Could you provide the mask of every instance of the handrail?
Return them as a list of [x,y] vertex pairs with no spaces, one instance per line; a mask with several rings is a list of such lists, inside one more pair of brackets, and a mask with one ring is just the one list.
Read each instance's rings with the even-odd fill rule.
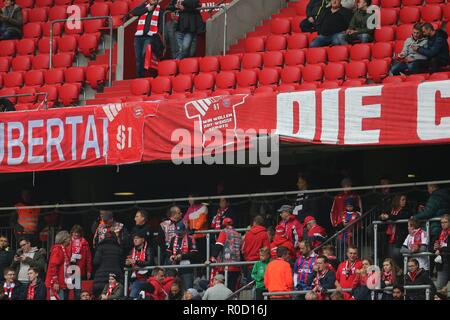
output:
[[20,94],[8,95],[4,95],[0,96],[0,98],[9,98],[20,97],[31,96],[35,96],[44,95],[45,96],[43,101],[45,106],[44,110],[45,109],[47,109],[47,102],[48,92],[38,92],[34,93],[28,93]]
[[224,300],[230,300],[232,299],[240,293],[245,290],[246,290],[254,285],[256,282],[257,281],[253,280],[251,282],[240,288],[235,292],[233,293]]
[[58,23],[65,22],[74,20],[77,21],[105,19],[108,19],[109,25],[109,33],[110,37],[109,48],[109,73],[108,86],[112,86],[112,59],[113,37],[113,21],[112,16],[96,16],[94,17],[88,17],[76,18],[60,19],[51,21],[50,32],[50,38],[49,61],[49,68],[52,69],[53,39],[53,24]]
[[[289,291],[269,292],[264,292],[263,295],[265,300],[267,300],[267,297],[271,296],[290,295],[296,296],[299,295],[304,295],[311,291],[312,290],[302,290],[300,291]],[[340,289],[342,290],[334,289],[327,289],[326,291],[327,293],[331,293],[339,291],[344,292],[351,292],[352,290],[351,288],[347,288],[345,289]]]
[[[410,220],[408,219],[399,219],[401,220],[390,221],[392,220],[380,221],[382,220],[373,221],[372,224],[382,225],[385,224],[399,224],[406,223]],[[424,221],[440,221],[441,219],[440,217],[437,217],[426,220],[421,220]]]

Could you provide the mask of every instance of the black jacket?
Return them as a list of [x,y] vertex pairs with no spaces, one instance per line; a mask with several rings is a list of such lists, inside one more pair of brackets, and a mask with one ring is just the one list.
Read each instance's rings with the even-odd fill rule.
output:
[[331,11],[331,7],[329,7],[325,9],[324,8],[323,12],[318,19],[317,24],[319,24],[320,28],[318,33],[319,35],[330,36],[334,34],[342,32],[348,29],[349,24],[353,14],[351,10],[341,7],[337,12],[333,13]]
[[[32,300],[46,300],[47,298],[47,290],[44,282],[40,279],[38,279],[37,282],[37,286],[35,289],[34,299]],[[28,287],[29,289],[30,284],[28,284],[25,288],[23,292],[23,299],[27,299]]]
[[[202,5],[200,5],[198,0],[184,0],[183,4],[184,6],[184,10],[179,12],[179,19],[176,30],[183,33],[195,33],[197,34],[205,32],[205,24],[198,9]],[[177,0],[172,0],[172,1],[167,8],[168,11],[174,11],[178,10],[175,7]]]
[[107,238],[100,242],[99,244],[93,260],[93,264],[96,269],[96,272],[94,278],[94,291],[101,291],[109,281],[109,274],[114,273],[117,277],[118,282],[123,283],[124,265],[124,259],[123,252],[121,247],[114,238]]
[[310,0],[308,4],[306,9],[306,13],[307,17],[312,17],[317,20],[317,16],[325,9],[327,1],[325,0]]
[[[15,286],[12,291],[11,300],[23,300],[24,298],[25,291],[25,286],[21,283],[19,281],[15,281]],[[4,288],[5,282],[1,282],[0,285],[0,300],[8,300],[8,299],[4,294]]]
[[[136,266],[140,268],[151,266],[155,263],[154,262],[152,249],[147,243],[147,246],[145,254],[145,260],[143,261],[136,261]],[[131,257],[133,252],[133,250],[132,248],[129,254],[129,257]],[[147,275],[151,274],[149,273],[151,272],[147,272]]]
[[[394,238],[395,240],[395,247],[397,248],[401,248],[403,244],[404,241],[408,235],[407,223],[401,223],[394,226],[396,226],[396,230]],[[397,215],[393,215],[390,213],[388,213],[389,217],[388,221],[394,221],[408,219],[412,216],[412,213],[409,208],[406,207],[400,211]]]
[[[330,289],[334,289],[335,287],[336,276],[334,271],[330,270],[329,270],[323,278],[319,280],[320,286],[322,289],[326,290]],[[313,272],[312,276],[310,277],[309,278],[308,284],[309,286],[313,285],[313,281],[317,275],[317,272]]]
[[[188,252],[186,253],[182,253],[182,241],[181,237],[179,238],[178,243],[176,250],[176,254],[181,254],[181,260],[189,260],[193,264],[195,259],[198,255],[198,251],[192,236],[188,236],[187,247],[188,245]],[[173,237],[171,240],[169,247],[166,251],[169,257],[173,255],[173,251],[175,239],[177,237]],[[184,268],[180,268],[178,272],[178,274],[188,273],[192,273],[194,269]],[[176,263],[179,264],[180,260]]]
[[7,267],[9,267],[12,263],[14,255],[14,253],[9,247],[8,250],[2,249],[0,249],[0,281],[3,281],[4,279],[3,270]]
[[450,59],[449,58],[449,48],[447,40],[448,36],[444,30],[438,29],[433,37],[428,38],[427,47],[420,47],[416,52],[425,56],[429,59],[437,57],[442,64],[448,64]]
[[[427,271],[423,270],[424,269],[419,269],[417,275],[413,281],[409,274],[405,275],[405,286],[418,285],[431,285],[430,299],[432,300],[435,292],[436,292],[436,288]],[[426,289],[409,289],[405,288],[406,294],[406,300],[426,300]]]
[[2,24],[7,28],[11,28],[19,32],[20,33],[22,33],[23,18],[22,15],[22,9],[21,7],[17,5],[13,5],[12,9],[11,7],[1,9],[1,15],[10,19],[7,21],[3,21]]

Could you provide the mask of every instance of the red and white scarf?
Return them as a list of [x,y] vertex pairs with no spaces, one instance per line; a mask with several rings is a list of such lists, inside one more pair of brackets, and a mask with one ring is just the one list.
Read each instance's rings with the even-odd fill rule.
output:
[[15,287],[15,284],[13,283],[9,284],[5,282],[4,285],[4,292],[5,296],[9,299],[7,300],[11,300],[12,295],[14,287]]
[[[153,11],[151,19],[149,31],[148,31],[147,35],[151,36],[157,33],[158,31],[158,22],[160,11],[160,7],[158,4]],[[135,36],[142,36],[144,32],[146,18],[148,14],[147,12],[139,17],[137,28],[135,34]],[[150,7],[150,3],[146,6],[146,10]]]
[[[189,252],[188,241],[188,236],[186,235],[182,238],[181,249],[180,247],[181,254],[186,254]],[[178,254],[179,244],[179,239],[180,237],[176,234],[174,237],[174,241],[173,245],[172,252],[174,256]]]
[[[388,242],[389,244],[393,244],[395,243],[396,225],[397,224],[389,224],[387,227],[386,231],[386,235],[390,238],[388,238]],[[392,209],[391,214],[391,216],[397,216],[401,210],[400,208],[398,209]]]
[[35,294],[35,288],[37,287],[37,283],[35,284],[30,283],[28,287],[27,294],[27,299],[25,300],[34,300]]
[[328,272],[329,270],[327,267],[326,269],[322,271],[318,271],[315,278],[313,280],[313,286],[311,286],[317,290],[321,289],[320,280],[324,278]]
[[417,230],[414,230],[410,238],[410,242],[408,243],[408,247],[410,250],[412,246],[415,245],[419,247],[422,245],[422,237],[423,231],[422,233],[422,228],[418,228]]
[[71,255],[76,254],[81,254],[82,242],[83,244],[82,239],[81,237],[77,237],[73,236],[71,240]]
[[448,245],[448,238],[450,231],[450,229],[446,229],[448,230],[442,230],[437,241],[439,245],[439,248],[447,247]]
[[393,284],[394,277],[392,271],[388,272],[383,272],[382,277],[381,276],[382,281],[387,282],[391,283],[390,284],[390,285],[394,285]]
[[145,240],[143,246],[140,251],[138,251],[135,246],[132,251],[131,258],[136,261],[145,261],[146,257],[147,242]]
[[421,269],[419,269],[415,272],[409,272],[407,273],[410,278],[412,282],[414,282],[418,274],[420,273]]
[[117,284],[113,284],[115,285],[109,285],[106,293],[106,297],[107,295],[108,297],[112,295],[114,290],[117,286]]
[[228,209],[228,207],[224,209],[219,208],[217,211],[216,217],[215,215],[212,222],[212,228],[213,226],[214,230],[217,230],[221,229],[222,220],[223,220],[222,218]]
[[355,267],[356,261],[355,261],[351,263],[350,264],[349,260],[346,260],[345,266],[343,270],[344,275],[345,274],[347,280],[351,275],[353,275],[355,272]]

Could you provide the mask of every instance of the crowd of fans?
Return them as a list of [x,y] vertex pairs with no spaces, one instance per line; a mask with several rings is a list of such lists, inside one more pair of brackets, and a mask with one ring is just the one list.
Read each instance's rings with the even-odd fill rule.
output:
[[[270,299],[345,300],[369,300],[377,278],[373,270],[373,256],[360,258],[353,232],[358,226],[363,213],[361,197],[353,190],[351,180],[347,178],[342,181],[343,191],[335,196],[330,214],[331,233],[319,224],[318,199],[308,192],[308,178],[301,174],[297,184],[299,192],[294,203],[284,204],[277,211],[279,219],[269,219],[261,215],[254,216],[251,225],[243,235],[235,227],[246,227],[239,224],[239,214],[225,197],[220,199],[217,211],[210,215],[208,204],[198,202],[190,195],[189,206],[185,213],[176,204],[167,211],[167,219],[159,223],[159,232],[155,234],[149,224],[149,213],[143,209],[138,209],[134,218],[135,224],[130,228],[115,219],[111,211],[101,210],[91,229],[91,235],[86,236],[81,225],[74,225],[69,231],[59,230],[48,256],[45,250],[34,245],[46,235],[45,227],[39,235],[40,208],[25,208],[32,203],[31,194],[25,191],[11,216],[11,223],[19,240],[17,252],[11,251],[8,237],[0,236],[0,268],[2,269],[0,299],[54,300],[79,299],[134,299],[175,300],[202,299],[206,300],[225,299],[242,286],[254,280],[254,299],[263,299],[263,292],[304,291],[301,295],[274,295]],[[446,299],[449,276],[448,234],[450,229],[450,197],[446,189],[430,183],[428,187],[429,199],[416,210],[410,207],[406,194],[395,194],[384,186],[377,204],[379,215],[377,219],[386,222],[378,227],[381,289],[387,287],[385,291],[375,291],[377,299],[425,299],[425,289],[403,289],[410,285],[429,285],[433,298]],[[190,264],[200,263],[206,265],[218,262],[232,264],[226,268],[210,265],[210,277],[206,279],[205,268],[189,268]],[[211,236],[210,259],[206,261],[207,243],[203,231],[208,229],[217,230]],[[402,254],[414,254],[428,251],[432,257],[412,257],[404,267]],[[74,269],[84,284],[91,282],[89,290],[78,285],[72,285]],[[425,221],[437,217],[441,220],[430,222],[428,233],[423,226]],[[408,224],[394,224],[398,219],[408,219]],[[247,265],[232,265],[242,261],[253,261]],[[436,282],[432,281],[435,270],[437,274]],[[334,234],[335,241],[326,240]],[[164,265],[179,266],[164,269]],[[125,279],[125,266],[129,271]],[[389,184],[385,178],[381,184]],[[47,222],[51,222],[51,216],[47,216]],[[402,273],[405,266],[408,273]]]

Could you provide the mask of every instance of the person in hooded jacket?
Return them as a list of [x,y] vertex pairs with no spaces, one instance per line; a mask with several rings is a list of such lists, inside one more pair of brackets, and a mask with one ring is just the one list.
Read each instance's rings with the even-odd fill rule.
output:
[[[71,235],[71,239],[68,247],[70,259],[70,264],[79,266],[80,274],[82,280],[90,280],[92,273],[92,256],[88,241],[84,237],[83,228],[79,225],[74,225],[71,230],[70,235]],[[74,296],[75,300],[80,300],[81,288],[74,290]]]
[[264,220],[262,216],[258,215],[253,220],[253,225],[250,230],[246,233],[244,238],[242,242],[242,253],[245,261],[255,261],[259,259],[260,255],[259,250],[264,247],[270,247],[270,244],[267,232],[267,230],[264,226]]
[[290,241],[287,237],[285,233],[285,229],[282,225],[278,225],[275,230],[275,235],[270,245],[271,256],[272,260],[277,258],[277,248],[282,246],[287,248],[289,252],[289,260],[291,260],[295,259],[296,255],[296,254],[292,241]]
[[99,243],[93,259],[93,264],[96,269],[93,286],[93,292],[96,297],[98,297],[102,291],[109,282],[109,274],[116,274],[118,282],[123,283],[124,254],[122,249],[118,242],[116,233],[112,232],[107,232],[103,240]]
[[296,249],[298,248],[299,244],[302,239],[303,233],[303,226],[298,220],[294,214],[293,216],[293,207],[289,205],[282,205],[278,211],[280,215],[281,219],[279,225],[284,227],[285,233],[287,237],[293,244]]

